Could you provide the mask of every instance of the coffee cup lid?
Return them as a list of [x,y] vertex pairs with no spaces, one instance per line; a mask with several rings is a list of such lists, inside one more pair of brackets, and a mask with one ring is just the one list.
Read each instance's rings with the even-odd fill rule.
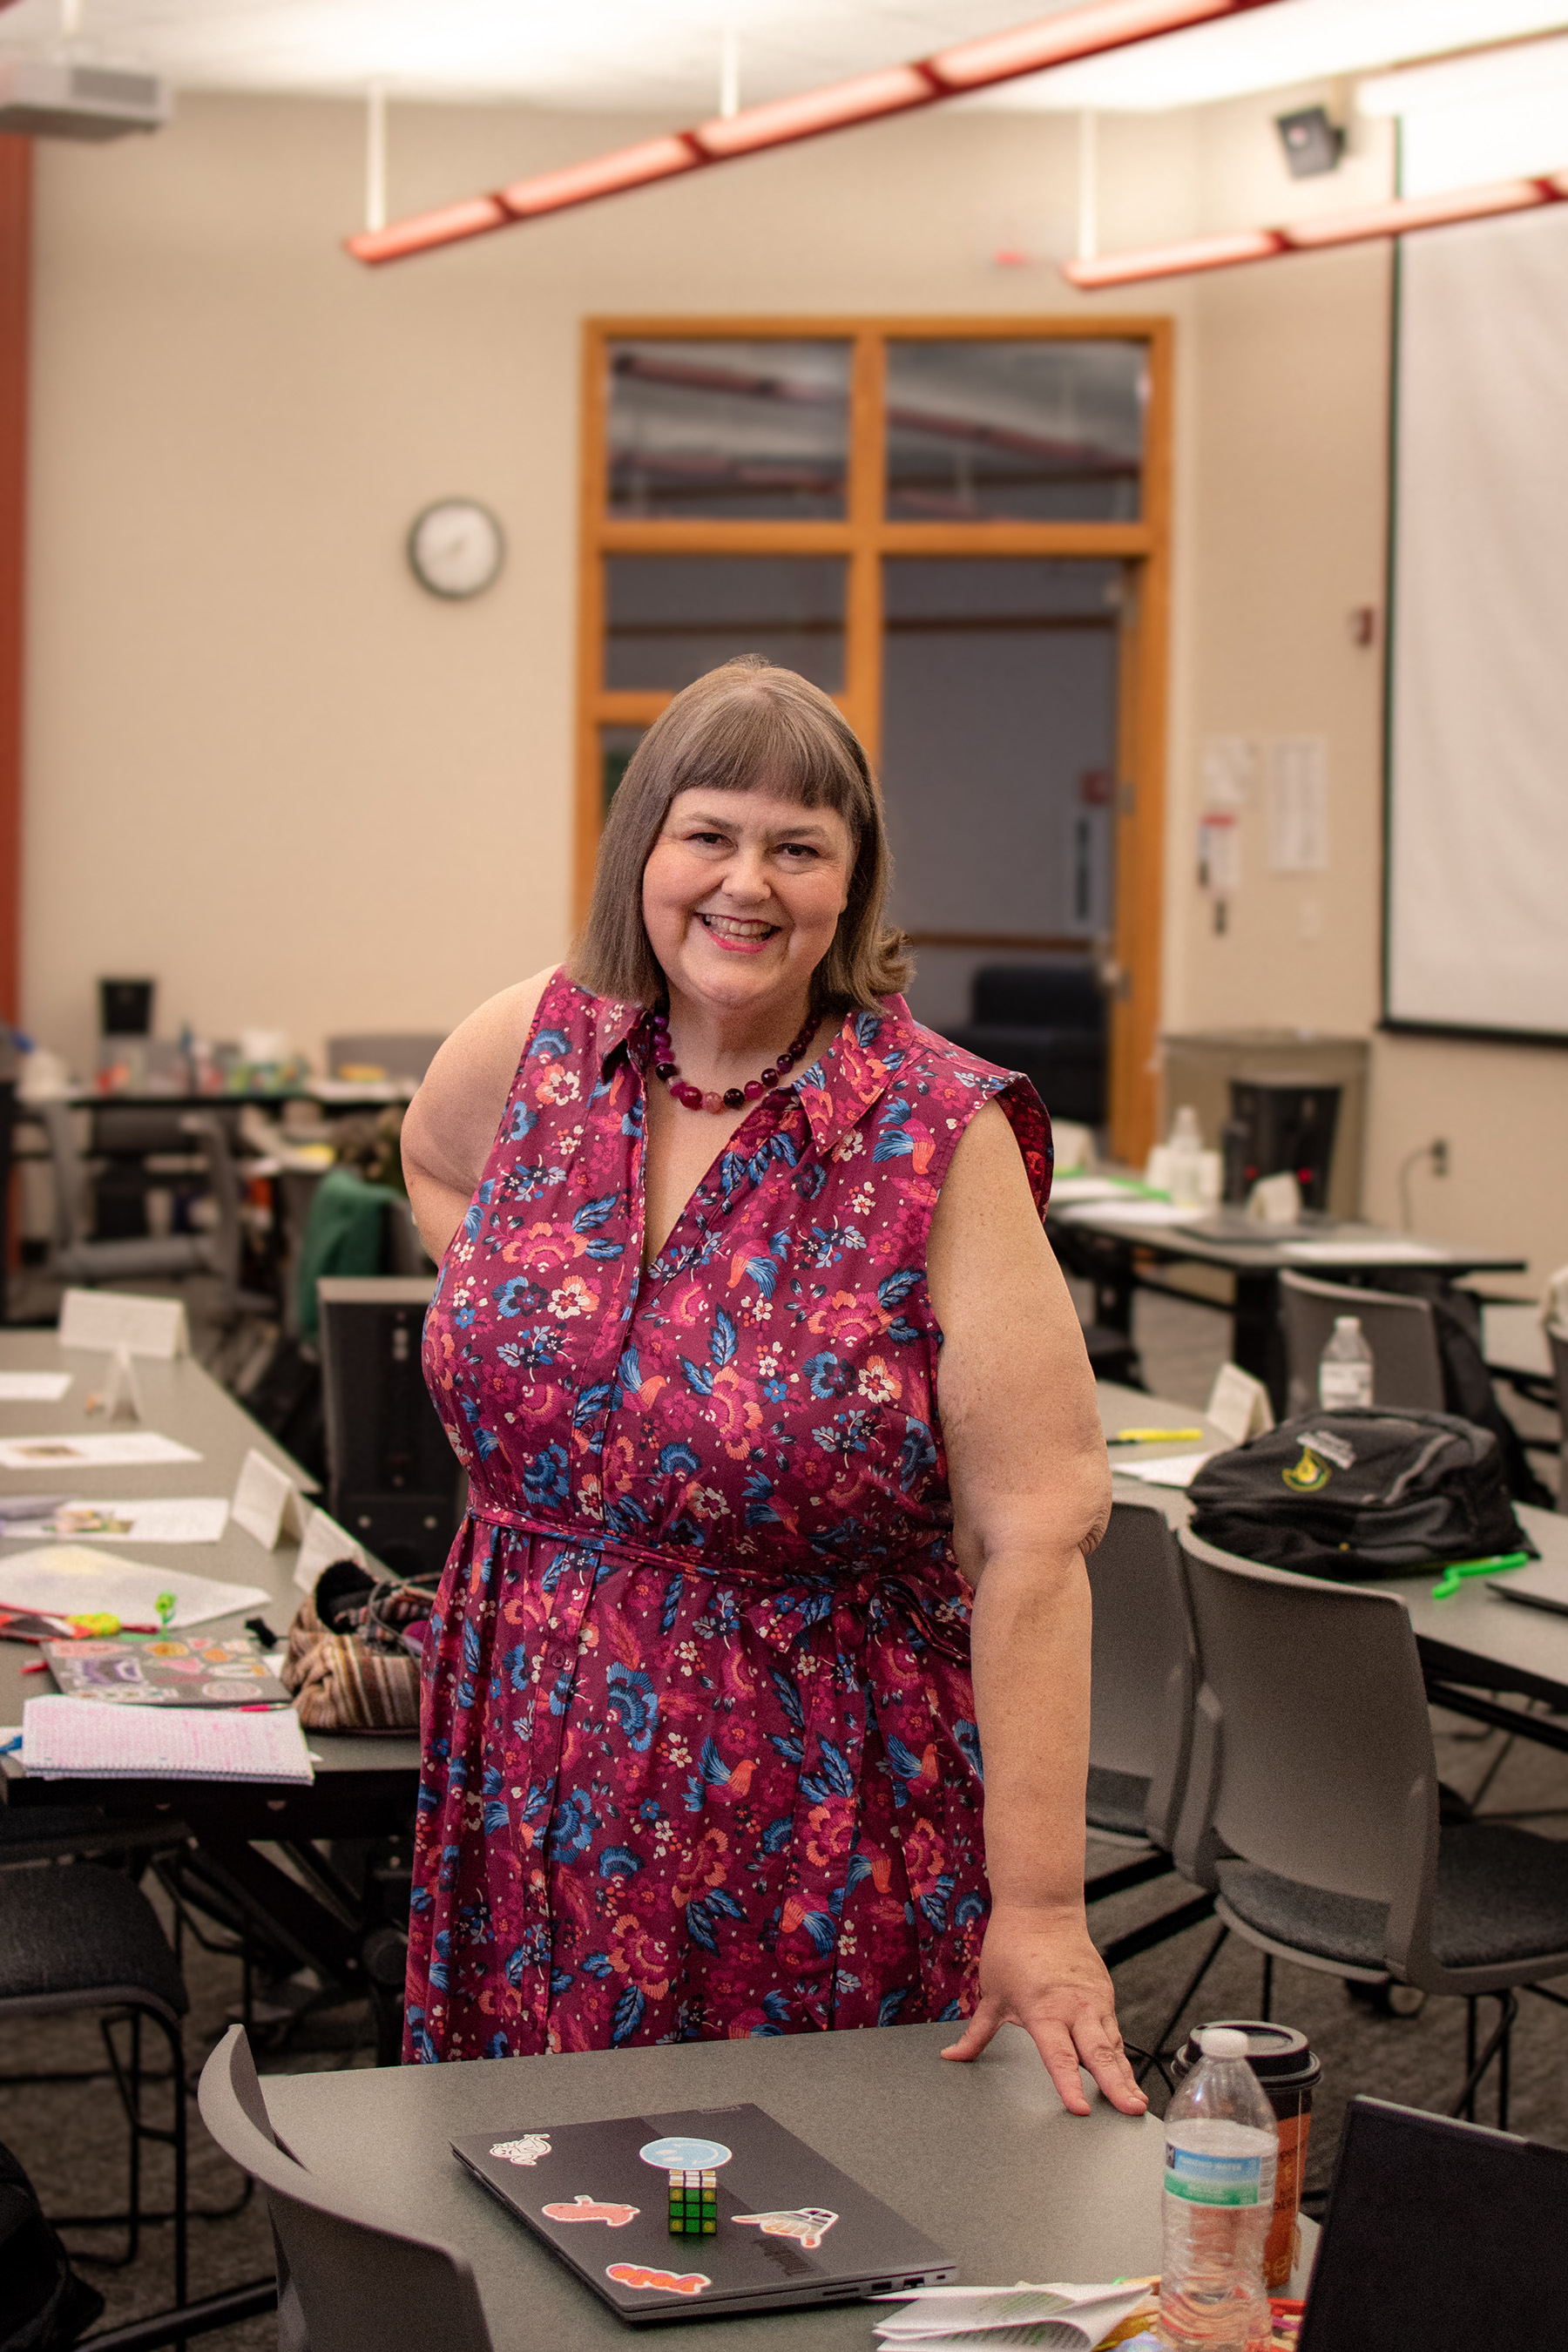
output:
[[1321,2076],[1321,2063],[1311,2049],[1307,2035],[1296,2029],[1265,2021],[1225,2020],[1194,2029],[1187,2038],[1180,2056],[1181,2072],[1189,2072],[1207,2050],[1207,2034],[1218,2030],[1242,2036],[1242,2052],[1266,2089],[1310,2088]]

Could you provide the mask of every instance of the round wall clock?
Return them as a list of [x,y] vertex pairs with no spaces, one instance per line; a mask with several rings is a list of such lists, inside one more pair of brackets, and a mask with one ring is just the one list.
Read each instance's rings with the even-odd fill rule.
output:
[[505,553],[504,533],[497,518],[484,506],[469,499],[451,498],[434,502],[416,517],[408,534],[407,553],[415,576],[427,591],[443,598],[459,600],[476,596],[494,583],[502,566]]

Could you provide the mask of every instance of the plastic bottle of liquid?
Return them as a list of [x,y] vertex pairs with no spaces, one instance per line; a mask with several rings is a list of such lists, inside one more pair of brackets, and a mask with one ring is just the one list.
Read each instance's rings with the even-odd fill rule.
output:
[[1320,1358],[1318,1379],[1319,1403],[1327,1410],[1373,1406],[1374,1358],[1356,1316],[1336,1317],[1333,1330]]
[[1203,2057],[1174,2095],[1165,2116],[1165,2190],[1159,2331],[1166,2346],[1215,2352],[1267,2352],[1271,2332],[1270,2306],[1264,2281],[1264,2252],[1273,2215],[1279,2141],[1273,2111],[1246,2057],[1247,2035],[1239,2031],[1211,2026],[1199,2034]]
[[1166,1181],[1172,1202],[1180,1206],[1200,1206],[1204,1198],[1203,1171],[1204,1150],[1201,1131],[1194,1108],[1184,1105],[1176,1112],[1167,1148]]

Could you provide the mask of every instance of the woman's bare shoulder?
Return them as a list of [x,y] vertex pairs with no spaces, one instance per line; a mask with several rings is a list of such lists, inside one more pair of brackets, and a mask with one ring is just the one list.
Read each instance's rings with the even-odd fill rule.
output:
[[552,966],[488,999],[454,1031],[438,1051],[408,1109],[403,1130],[404,1156],[437,1180],[471,1191],[484,1167],[539,1004],[558,967]]

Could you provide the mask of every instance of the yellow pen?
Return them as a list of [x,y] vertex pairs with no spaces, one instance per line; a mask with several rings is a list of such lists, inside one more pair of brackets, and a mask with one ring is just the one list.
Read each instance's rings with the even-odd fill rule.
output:
[[1204,1433],[1200,1426],[1167,1428],[1149,1427],[1128,1427],[1116,1433],[1106,1441],[1111,1444],[1146,1444],[1173,1442],[1200,1442]]

